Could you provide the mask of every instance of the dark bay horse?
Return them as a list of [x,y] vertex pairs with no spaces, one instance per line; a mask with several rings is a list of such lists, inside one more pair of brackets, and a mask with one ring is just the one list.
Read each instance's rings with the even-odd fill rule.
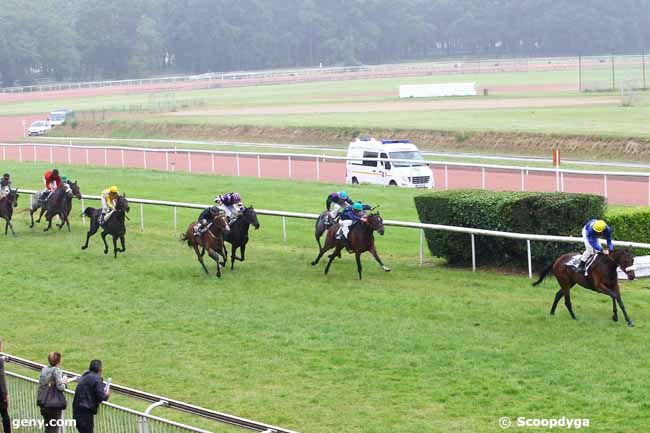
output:
[[17,207],[19,195],[17,189],[10,189],[8,194],[0,201],[0,218],[5,219],[5,235],[9,234],[8,233],[8,229],[11,229],[12,234],[15,236],[15,232],[11,220],[13,215],[14,209]]
[[594,260],[589,269],[589,276],[585,277],[583,272],[578,272],[569,263],[577,253],[571,253],[561,256],[552,264],[542,271],[539,278],[532,286],[538,286],[552,270],[561,287],[555,295],[550,314],[554,315],[559,300],[564,297],[566,307],[572,318],[577,320],[572,308],[570,296],[570,289],[577,284],[593,291],[607,295],[612,298],[613,313],[612,320],[618,321],[617,302],[620,307],[629,327],[634,325],[628,315],[622,300],[618,280],[617,268],[620,267],[627,275],[628,279],[633,280],[635,276],[634,267],[634,258],[628,248],[611,251],[609,255],[599,254]]
[[[253,206],[251,206],[244,209],[243,213],[235,221],[230,224],[230,231],[225,232],[223,236],[224,241],[231,243],[232,247],[231,252],[231,270],[234,269],[235,260],[244,261],[245,259],[245,250],[249,239],[248,232],[251,225],[258,231],[260,224]],[[236,257],[236,251],[239,247],[241,256],[242,257]]]
[[[188,246],[194,249],[198,260],[208,276],[209,272],[204,262],[203,257],[207,249],[209,256],[216,262],[217,266],[216,278],[221,278],[221,266],[225,266],[227,261],[227,250],[226,250],[223,237],[224,233],[230,230],[229,226],[224,215],[220,213],[215,215],[208,229],[197,236],[194,236],[194,228],[197,222],[190,223],[185,233],[181,238],[181,241],[186,241]],[[218,261],[220,255],[224,258],[223,262]]]
[[[85,243],[81,248],[84,250],[88,248],[89,240],[101,227],[103,231],[101,235],[104,245],[104,254],[108,254],[109,247],[106,241],[106,236],[111,234],[113,241],[114,258],[116,258],[118,252],[125,252],[125,238],[126,228],[125,221],[127,217],[126,214],[130,211],[130,207],[125,195],[122,195],[117,198],[115,209],[109,219],[100,227],[99,220],[101,213],[101,209],[96,209],[88,206],[83,212],[90,220],[90,227],[88,231]],[[121,244],[121,248],[117,247],[118,238]]]
[[329,260],[325,269],[325,274],[327,274],[334,259],[341,256],[340,252],[345,248],[350,252],[355,254],[359,279],[362,279],[362,267],[360,258],[362,253],[369,251],[385,272],[389,272],[391,270],[384,265],[377,253],[375,246],[374,231],[376,231],[383,236],[384,232],[383,220],[379,214],[370,214],[363,220],[352,226],[348,235],[347,243],[344,239],[340,240],[336,239],[336,234],[339,228],[338,224],[333,225],[328,229],[324,247],[320,248],[317,258],[311,263],[312,267],[316,265],[324,254],[331,249],[335,248],[334,252],[328,256]]
[[51,194],[44,206],[36,198],[32,204],[30,210],[31,223],[30,228],[34,226],[35,222],[33,216],[40,207],[41,211],[39,217],[36,223],[40,223],[42,217],[44,213],[49,225],[43,230],[46,232],[52,227],[52,219],[57,215],[61,222],[56,226],[60,229],[65,225],[67,225],[68,230],[71,231],[68,218],[72,209],[72,198],[82,199],[82,197],[79,186],[76,182],[65,182]]

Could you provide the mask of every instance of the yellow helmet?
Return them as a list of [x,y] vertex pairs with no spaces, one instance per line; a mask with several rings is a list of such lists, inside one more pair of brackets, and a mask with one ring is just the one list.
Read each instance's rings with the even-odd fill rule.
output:
[[604,231],[607,226],[606,222],[602,220],[598,220],[593,224],[593,228],[595,232],[601,233]]
[[109,190],[111,194],[112,193],[117,193],[119,192],[118,187],[113,185],[114,186],[111,186]]

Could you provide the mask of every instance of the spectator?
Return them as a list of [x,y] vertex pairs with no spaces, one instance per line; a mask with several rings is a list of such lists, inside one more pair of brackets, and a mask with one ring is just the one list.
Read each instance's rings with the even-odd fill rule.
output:
[[[52,383],[58,392],[63,393],[66,387],[67,381],[60,367],[62,357],[59,352],[50,352],[48,355],[48,363],[50,364],[42,369],[39,380],[39,398],[40,396],[40,390],[46,388]],[[62,419],[62,413],[65,408],[51,407],[47,407],[47,401],[40,405],[40,410],[45,422],[45,433],[59,433],[60,429],[56,424],[57,420]]]
[[[2,424],[4,433],[11,433],[11,426],[9,414],[8,415],[9,396],[5,378],[4,363],[4,358],[0,357],[0,415],[2,419]],[[0,337],[0,352],[4,352],[4,342]]]
[[111,392],[105,388],[104,382],[101,376],[103,369],[101,360],[94,360],[90,362],[89,371],[85,372],[81,377],[77,386],[73,403],[73,416],[76,422],[76,426],[79,433],[93,433],[94,429],[94,416],[96,415],[101,402],[109,400]]

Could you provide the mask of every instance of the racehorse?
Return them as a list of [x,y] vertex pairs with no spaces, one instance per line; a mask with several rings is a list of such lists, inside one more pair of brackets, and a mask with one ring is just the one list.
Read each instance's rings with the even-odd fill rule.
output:
[[319,249],[322,248],[321,240],[320,239],[325,232],[332,224],[332,219],[329,211],[325,211],[320,214],[315,223],[315,228],[314,235],[319,247]]
[[68,219],[72,208],[72,198],[82,199],[82,197],[79,186],[76,182],[65,182],[50,195],[44,205],[36,198],[32,203],[30,210],[30,215],[31,221],[30,228],[34,227],[34,220],[33,215],[40,207],[41,211],[39,217],[36,223],[40,223],[42,217],[44,213],[49,225],[43,230],[46,232],[51,228],[52,220],[55,216],[59,217],[61,223],[56,225],[60,229],[65,225],[67,225],[68,230],[71,231]]
[[[186,241],[189,248],[193,248],[196,254],[197,258],[207,275],[210,274],[203,260],[206,249],[209,256],[216,262],[217,266],[216,278],[221,278],[221,266],[225,266],[227,261],[227,250],[226,250],[223,237],[224,233],[230,230],[229,226],[224,215],[219,212],[213,219],[207,230],[197,236],[194,235],[194,228],[197,222],[190,223],[185,234],[181,237],[181,241]],[[219,254],[224,258],[223,262],[219,262]],[[201,251],[198,250],[201,246]]]
[[10,189],[8,194],[0,201],[0,218],[4,218],[6,222],[5,227],[5,235],[9,234],[8,233],[8,229],[11,229],[12,234],[15,236],[15,232],[11,221],[13,214],[14,208],[17,207],[19,195],[17,189]]
[[317,258],[311,263],[312,267],[316,265],[324,254],[331,249],[335,248],[334,252],[328,256],[329,260],[325,269],[325,274],[327,274],[334,259],[341,256],[340,252],[345,248],[350,252],[355,254],[359,279],[362,279],[362,267],[360,258],[362,253],[369,251],[385,272],[390,272],[389,268],[385,266],[376,251],[374,237],[374,231],[377,231],[380,235],[384,236],[384,227],[382,217],[377,213],[371,213],[361,221],[351,227],[349,232],[347,242],[344,239],[340,240],[336,239],[336,234],[339,228],[338,224],[332,226],[328,229],[324,247],[320,248]]
[[542,271],[539,278],[532,286],[538,286],[552,270],[561,288],[557,291],[549,314],[554,315],[559,300],[564,297],[566,307],[573,319],[577,320],[572,308],[570,293],[571,288],[577,284],[590,290],[610,296],[612,300],[613,313],[612,320],[618,322],[617,303],[620,307],[629,327],[634,325],[628,315],[622,300],[618,280],[617,268],[619,267],[626,273],[629,280],[635,279],[634,258],[629,249],[625,248],[611,251],[609,255],[597,254],[589,268],[589,276],[585,277],[583,272],[578,272],[568,263],[577,259],[575,252],[563,255]]
[[[231,243],[232,247],[231,252],[231,270],[234,269],[235,260],[244,261],[245,259],[245,250],[249,239],[248,234],[250,225],[253,225],[257,231],[260,226],[253,206],[245,208],[241,215],[236,220],[230,224],[230,231],[225,232],[223,236],[224,241]],[[236,250],[240,248],[241,257],[236,257]]]
[[[88,231],[85,243],[81,248],[84,250],[88,248],[89,240],[101,227],[103,231],[101,235],[104,245],[104,254],[108,254],[108,245],[106,241],[106,236],[111,235],[113,240],[114,258],[116,258],[118,252],[125,252],[125,234],[126,232],[125,219],[128,218],[126,214],[130,211],[130,207],[125,195],[120,195],[117,199],[113,213],[107,221],[100,225],[99,221],[101,214],[101,209],[96,209],[88,206],[83,212],[90,220],[90,227]],[[121,244],[121,248],[117,247],[118,238]]]

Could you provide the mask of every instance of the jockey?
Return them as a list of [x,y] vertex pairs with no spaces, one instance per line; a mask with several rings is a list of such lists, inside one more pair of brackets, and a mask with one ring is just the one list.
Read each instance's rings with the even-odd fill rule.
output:
[[[580,271],[584,269],[585,276],[588,276],[588,269],[586,265],[590,258],[596,253],[602,252],[606,255],[609,255],[609,251],[613,250],[612,235],[612,231],[605,221],[601,220],[592,219],[585,225],[582,231],[582,236],[585,246],[585,251],[582,256],[578,270]],[[607,248],[603,249],[599,242],[599,240],[604,237],[607,242]]]
[[119,193],[117,186],[111,186],[111,187],[102,191],[101,196],[102,211],[100,217],[100,224],[106,223],[114,211],[116,206]]
[[326,200],[326,209],[329,213],[331,219],[335,219],[341,209],[354,204],[354,202],[348,195],[344,190],[339,192],[334,192],[329,195]]
[[224,212],[226,216],[229,221],[235,218],[240,215],[244,208],[241,198],[241,195],[237,192],[231,192],[225,194],[216,196],[214,201],[219,209]]
[[215,217],[221,212],[218,206],[214,205],[203,210],[201,214],[199,215],[197,224],[194,227],[194,237],[198,236],[203,233],[208,229],[210,224]]
[[365,221],[366,219],[364,211],[371,209],[369,205],[364,205],[360,202],[356,202],[351,206],[347,206],[339,215],[339,229],[336,236],[337,239],[347,239],[351,226],[359,221]]
[[0,180],[0,200],[1,200],[6,197],[9,193],[11,188],[11,178],[9,173],[4,173],[1,179]]
[[53,192],[60,187],[62,182],[58,169],[54,168],[53,170],[49,170],[44,173],[44,190],[40,193],[40,197],[39,197],[42,202],[46,202],[50,196],[52,192]]

